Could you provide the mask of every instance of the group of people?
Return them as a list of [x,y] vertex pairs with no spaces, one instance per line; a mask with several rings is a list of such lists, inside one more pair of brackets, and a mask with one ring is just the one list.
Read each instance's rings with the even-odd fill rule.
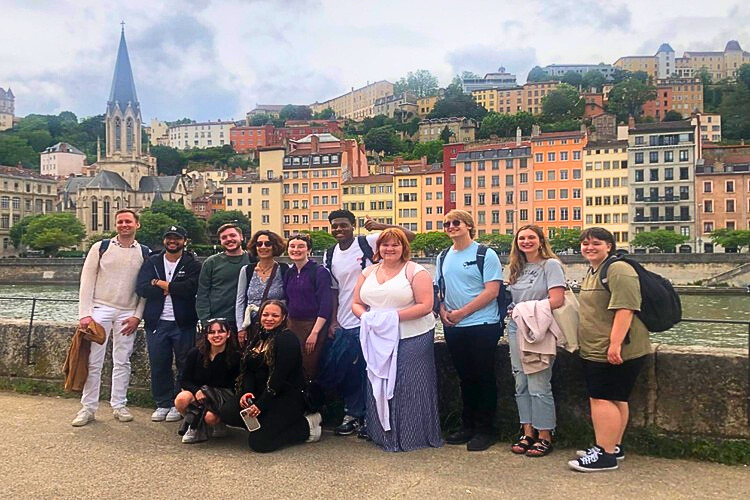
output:
[[[135,329],[144,319],[151,372],[151,389],[156,405],[152,421],[185,421],[179,430],[186,444],[226,435],[227,426],[248,426],[248,444],[256,452],[266,452],[297,443],[320,440],[322,416],[309,408],[309,393],[312,382],[341,396],[346,415],[333,433],[369,439],[386,451],[401,451],[463,443],[469,451],[484,451],[495,443],[497,400],[495,352],[506,323],[521,432],[510,448],[513,453],[540,458],[552,452],[556,417],[551,381],[557,346],[565,345],[566,337],[554,320],[554,310],[565,305],[566,276],[541,227],[525,225],[515,233],[507,270],[507,291],[498,254],[475,241],[475,224],[470,213],[455,209],[446,215],[443,228],[453,244],[438,255],[434,280],[424,267],[410,260],[411,231],[367,220],[366,229],[380,232],[355,237],[355,216],[343,209],[330,213],[331,234],[337,241],[319,264],[310,259],[313,243],[307,234],[294,234],[287,240],[268,230],[257,231],[243,249],[243,233],[236,224],[224,224],[216,234],[224,251],[199,262],[185,247],[189,237],[183,228],[174,225],[164,232],[162,252],[150,253],[134,239],[139,224],[136,212],[125,208],[115,214],[117,236],[91,246],[82,270],[79,308],[81,327],[96,320],[113,339],[112,406],[115,419],[125,422],[134,419],[126,405]],[[624,454],[622,442],[628,419],[628,398],[650,347],[646,328],[637,316],[641,298],[637,274],[625,261],[610,264],[605,287],[596,272],[617,248],[612,233],[597,227],[582,231],[581,252],[591,266],[580,286],[578,339],[596,439],[595,445],[569,462],[570,468],[584,472],[616,469]],[[436,314],[444,326],[445,340],[460,381],[462,408],[460,428],[443,438],[439,419],[434,344]],[[74,426],[83,426],[95,419],[106,343],[91,345],[88,374]],[[292,264],[277,261],[285,251]]]

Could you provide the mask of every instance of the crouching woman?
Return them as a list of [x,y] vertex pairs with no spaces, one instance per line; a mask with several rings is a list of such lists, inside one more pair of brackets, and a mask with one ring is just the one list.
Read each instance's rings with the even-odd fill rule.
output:
[[[181,390],[176,397],[174,405],[183,416],[190,414],[186,419],[186,425],[182,425],[184,432],[182,443],[194,443],[208,440],[206,425],[211,428],[213,438],[226,435],[226,428],[219,415],[219,410],[224,400],[233,398],[234,384],[239,372],[240,356],[230,336],[229,323],[224,319],[213,319],[204,328],[196,346],[189,351],[180,379]],[[190,421],[197,418],[199,421]]]
[[253,451],[264,453],[274,451],[284,446],[298,443],[319,441],[321,434],[320,413],[305,416],[305,403],[302,391],[305,384],[303,373],[301,348],[296,336],[286,328],[287,310],[283,302],[276,300],[268,300],[262,304],[259,311],[260,327],[257,335],[250,338],[242,358],[236,398],[222,407],[221,416],[230,425],[243,426],[240,410],[249,409],[248,415],[258,419],[261,428],[249,433],[248,444]]

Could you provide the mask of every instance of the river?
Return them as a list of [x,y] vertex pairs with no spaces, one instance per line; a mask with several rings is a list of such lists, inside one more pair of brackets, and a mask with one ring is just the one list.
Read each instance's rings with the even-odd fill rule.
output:
[[[675,345],[684,345],[746,348],[748,341],[748,327],[743,325],[705,324],[684,322],[666,332],[652,334],[652,340]],[[684,318],[711,319],[726,319],[750,321],[750,295],[684,295],[681,296]],[[29,297],[78,300],[78,287],[74,285],[5,285],[0,288],[0,317],[9,318],[28,319],[31,311],[31,301],[3,300],[2,297]],[[77,304],[61,302],[37,302],[36,306],[35,319],[74,323],[77,317]]]

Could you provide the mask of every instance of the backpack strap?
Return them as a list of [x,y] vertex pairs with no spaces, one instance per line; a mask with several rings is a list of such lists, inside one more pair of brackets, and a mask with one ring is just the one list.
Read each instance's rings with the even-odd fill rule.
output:
[[416,263],[412,261],[407,261],[405,269],[405,275],[410,284],[413,284],[413,280],[416,273]]
[[480,244],[479,243],[476,255],[476,260],[477,266],[479,270],[482,281],[484,281],[484,267],[485,259],[488,248],[486,245]]
[[367,267],[367,260],[372,264],[374,255],[372,248],[367,240],[367,236],[358,236],[357,241],[362,252],[363,256],[361,265],[363,270]]
[[99,258],[101,259],[102,255],[106,252],[111,242],[110,238],[101,240],[99,250]]
[[257,264],[258,263],[250,263],[245,266],[246,283],[249,285],[250,281],[251,281],[254,270]]
[[616,255],[612,257],[608,257],[602,264],[599,270],[599,275],[600,281],[607,292],[611,292],[608,284],[608,280],[607,276],[610,265],[622,259]]
[[143,244],[138,244],[140,245],[142,254],[144,261],[150,256],[151,252],[150,248],[147,246]]
[[338,243],[337,244],[327,249],[324,256],[324,265],[329,271],[332,275],[332,262],[334,251]]
[[439,255],[438,260],[438,265],[436,266],[437,280],[438,287],[440,291],[440,300],[443,301],[446,295],[446,291],[444,275],[444,262],[450,247],[446,247]]

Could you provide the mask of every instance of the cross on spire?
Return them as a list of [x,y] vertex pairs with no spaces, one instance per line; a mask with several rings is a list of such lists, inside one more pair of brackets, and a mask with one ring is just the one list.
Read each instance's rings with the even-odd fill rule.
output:
[[121,29],[124,34],[124,29],[125,23],[123,19],[120,24],[121,24]]

